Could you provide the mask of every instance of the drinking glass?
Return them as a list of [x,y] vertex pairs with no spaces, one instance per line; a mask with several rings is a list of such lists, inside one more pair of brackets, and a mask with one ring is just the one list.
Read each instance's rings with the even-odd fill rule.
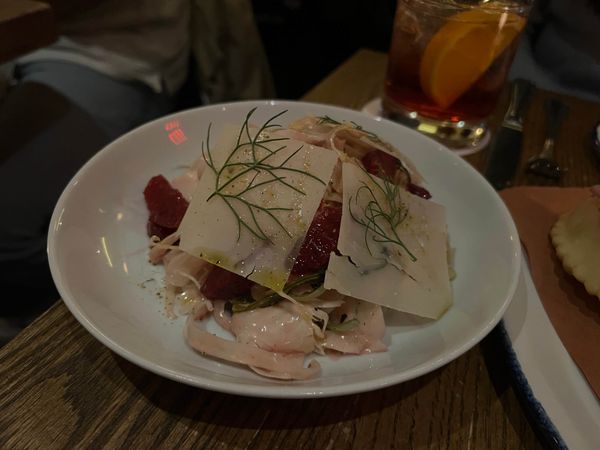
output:
[[487,120],[494,109],[503,87],[531,6],[531,1],[483,1],[473,2],[450,0],[398,0],[382,104],[384,115],[409,125],[434,138],[461,154],[471,153],[482,147],[489,137]]

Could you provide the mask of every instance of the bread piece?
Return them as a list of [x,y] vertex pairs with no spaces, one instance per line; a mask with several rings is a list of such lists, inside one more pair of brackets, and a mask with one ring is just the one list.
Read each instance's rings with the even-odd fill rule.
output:
[[592,190],[592,196],[579,205],[572,211],[561,216],[551,230],[551,240],[565,269],[584,285],[587,291],[600,299],[600,187],[596,186]]

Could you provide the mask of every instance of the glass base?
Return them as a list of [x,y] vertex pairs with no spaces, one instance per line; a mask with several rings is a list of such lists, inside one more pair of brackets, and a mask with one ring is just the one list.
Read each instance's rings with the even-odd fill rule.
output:
[[379,98],[365,105],[364,112],[373,112],[371,110],[376,109],[376,105],[371,103],[377,101],[379,108],[378,114],[376,114],[416,130],[434,139],[462,156],[474,153],[485,147],[489,141],[490,135],[485,121],[461,121],[457,122],[445,121],[441,121],[422,116],[415,111],[411,111],[405,110],[395,105],[391,106],[385,105]]

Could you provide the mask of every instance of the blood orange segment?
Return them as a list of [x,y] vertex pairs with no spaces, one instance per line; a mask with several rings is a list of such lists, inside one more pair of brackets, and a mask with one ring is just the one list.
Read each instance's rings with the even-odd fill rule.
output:
[[504,52],[525,26],[525,19],[513,13],[473,9],[450,16],[447,21],[434,35],[425,49],[420,66],[420,81],[424,92],[437,104],[443,108],[448,107],[470,88],[488,69],[499,55]]
[[177,229],[189,205],[187,201],[177,189],[173,188],[165,177],[161,175],[157,175],[150,179],[144,191],[145,200],[150,214],[147,229],[149,235],[155,235],[162,239],[173,232]]
[[331,252],[336,251],[339,234],[342,212],[342,205],[337,202],[322,201],[317,211],[309,228],[304,241],[300,249],[291,272],[294,275],[304,275],[317,272],[326,268],[328,264]]

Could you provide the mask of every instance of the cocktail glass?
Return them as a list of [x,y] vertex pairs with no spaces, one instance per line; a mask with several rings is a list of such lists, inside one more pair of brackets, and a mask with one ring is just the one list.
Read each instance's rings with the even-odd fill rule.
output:
[[479,149],[488,136],[488,120],[495,107],[503,87],[531,6],[531,1],[484,1],[474,2],[443,0],[398,0],[382,104],[384,115],[413,127],[462,154],[470,153]]

